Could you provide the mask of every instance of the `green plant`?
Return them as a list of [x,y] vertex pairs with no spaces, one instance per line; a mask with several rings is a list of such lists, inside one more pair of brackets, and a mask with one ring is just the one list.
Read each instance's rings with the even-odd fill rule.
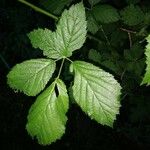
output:
[[[38,96],[35,102],[31,107],[28,116],[28,121],[26,127],[29,134],[33,137],[37,137],[39,143],[45,145],[49,144],[61,138],[65,131],[65,127],[67,120],[66,114],[69,107],[69,98],[66,85],[60,78],[63,68],[65,60],[70,62],[70,72],[74,75],[73,86],[71,86],[74,100],[89,117],[97,121],[98,123],[112,127],[117,114],[119,114],[120,102],[121,86],[110,73],[108,73],[92,64],[87,62],[78,60],[72,61],[70,58],[75,50],[80,49],[83,45],[87,36],[99,42],[99,47],[105,48],[109,49],[115,36],[112,32],[116,32],[116,27],[111,24],[110,32],[112,33],[112,39],[110,40],[106,34],[110,34],[108,26],[106,26],[108,33],[106,33],[102,25],[117,22],[121,19],[126,24],[130,26],[138,25],[144,21],[137,17],[140,13],[143,17],[143,13],[138,7],[134,7],[132,3],[128,7],[121,11],[121,17],[116,9],[111,6],[107,5],[96,6],[91,10],[87,12],[88,16],[86,21],[85,9],[82,2],[72,6],[69,10],[65,10],[59,20],[55,32],[53,32],[48,29],[37,29],[28,34],[30,40],[34,48],[39,48],[43,51],[43,55],[47,58],[33,59],[29,60],[17,65],[12,68],[7,77],[9,86],[14,89],[22,92],[29,96]],[[124,50],[124,56],[125,60],[120,61],[121,57],[118,53],[111,48],[111,52],[107,51],[102,54],[93,49],[89,51],[88,57],[95,62],[111,70],[116,74],[120,75],[122,80],[125,71],[131,72],[135,74],[139,77],[142,71],[140,69],[137,71],[134,66],[135,62],[137,67],[143,66],[143,61],[139,63],[136,59],[140,59],[142,54],[140,52],[141,49],[139,43],[132,45],[131,34],[133,31],[122,28],[120,29],[128,33],[131,50]],[[150,84],[149,57],[149,43],[146,48],[147,64],[147,68],[145,76],[142,83]],[[94,34],[100,29],[102,33],[105,42],[101,41],[95,37],[87,34],[87,25],[88,27],[88,31]],[[56,68],[56,61],[62,60],[57,76],[53,75]],[[58,18],[44,11],[41,12],[57,20]],[[100,1],[88,1],[93,6]],[[135,11],[135,17],[130,19],[130,13]],[[115,48],[121,41],[117,41],[113,42]],[[40,11],[38,8],[25,2],[28,5]],[[119,36],[126,39],[126,36],[122,35],[119,31]],[[127,60],[127,68],[124,68],[124,64]],[[102,11],[101,15],[99,15],[99,9]],[[93,21],[91,26],[90,22],[92,19]],[[59,14],[59,11],[54,13]],[[138,52],[134,53],[136,49]],[[149,41],[149,37],[146,39]],[[67,2],[63,4],[66,5]],[[107,13],[108,11],[112,13]],[[42,93],[38,95],[41,91]]]

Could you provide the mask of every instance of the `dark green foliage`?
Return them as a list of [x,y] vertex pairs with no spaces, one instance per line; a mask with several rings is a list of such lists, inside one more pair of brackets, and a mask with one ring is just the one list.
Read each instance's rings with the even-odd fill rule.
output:
[[95,18],[98,22],[105,23],[110,23],[118,21],[119,19],[120,18],[118,13],[116,9],[110,5],[100,5],[102,4],[95,6],[93,9],[93,14]]
[[144,14],[140,8],[139,6],[136,6],[132,4],[124,8],[121,12],[122,19],[124,23],[130,26],[138,25],[139,24],[143,22],[144,18]]

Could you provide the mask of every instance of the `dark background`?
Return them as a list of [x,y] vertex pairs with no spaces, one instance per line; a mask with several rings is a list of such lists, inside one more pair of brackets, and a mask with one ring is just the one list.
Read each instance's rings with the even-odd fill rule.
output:
[[[42,14],[36,12],[30,8],[18,2],[10,0],[0,0],[0,150],[12,150],[51,149],[67,149],[71,150],[84,149],[96,149],[107,150],[113,149],[117,150],[130,149],[150,149],[150,91],[149,87],[135,85],[130,95],[123,97],[121,110],[113,129],[101,125],[90,119],[74,104],[70,107],[68,114],[68,119],[66,133],[62,138],[55,143],[49,146],[41,146],[29,136],[25,128],[28,111],[35,98],[33,97],[28,97],[21,93],[16,93],[8,87],[7,83],[6,76],[12,66],[25,60],[29,59],[42,57],[41,51],[33,49],[26,34],[38,27],[43,28],[47,27],[53,29],[55,28],[54,20]],[[121,8],[123,4],[123,1],[108,1],[106,2]],[[85,57],[85,50],[84,53],[79,55],[78,53],[72,58],[75,59],[79,57],[84,60],[88,58]],[[89,40],[87,38],[86,46],[93,47]],[[36,5],[40,5],[34,1],[33,1]],[[62,73],[65,77],[65,72]]]

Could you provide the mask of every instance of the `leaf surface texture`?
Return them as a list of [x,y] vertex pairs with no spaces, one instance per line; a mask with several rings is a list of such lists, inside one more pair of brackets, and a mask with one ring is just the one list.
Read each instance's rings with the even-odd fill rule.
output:
[[73,93],[75,100],[85,113],[89,115],[92,119],[94,119],[99,123],[110,126],[112,127],[117,114],[119,113],[120,103],[119,99],[120,93],[121,88],[119,84],[114,78],[112,75],[93,65],[92,64],[81,61],[76,61],[70,66],[72,72],[74,69],[75,76],[73,88]]
[[27,95],[30,96],[34,96],[41,92],[45,87],[47,83],[50,79],[51,78],[56,66],[54,61],[50,59],[30,59],[32,60],[28,60],[14,66],[7,76],[9,86],[15,90],[18,90],[23,92]]
[[[59,79],[58,79],[52,83],[42,94],[37,97],[37,99],[33,105],[31,106],[28,117],[28,122],[26,126],[26,128],[28,132],[32,137],[36,137],[37,138],[39,143],[43,145],[51,144],[51,143],[57,141],[55,140],[60,139],[65,132],[65,125],[67,120],[66,113],[68,109],[68,97],[66,87],[64,83]],[[58,92],[57,94],[55,90],[57,88]]]

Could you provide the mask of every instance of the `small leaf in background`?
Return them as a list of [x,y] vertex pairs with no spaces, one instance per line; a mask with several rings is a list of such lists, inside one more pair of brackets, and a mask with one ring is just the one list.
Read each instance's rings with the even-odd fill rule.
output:
[[95,62],[100,63],[101,63],[102,57],[100,54],[100,52],[99,54],[96,50],[92,49],[89,51],[88,57],[89,59]]
[[89,63],[81,61],[76,61],[71,64],[70,71],[74,71],[75,75],[73,89],[73,93],[75,100],[77,103],[86,114],[88,114],[91,119],[94,119],[99,123],[103,125],[107,125],[111,127],[113,126],[113,123],[116,118],[116,115],[119,114],[120,103],[119,99],[121,92],[120,93],[121,88],[119,84],[114,78],[112,75],[93,65]]
[[124,51],[124,55],[125,59],[129,60],[140,59],[142,57],[143,53],[143,49],[142,45],[138,43],[134,43],[134,44],[131,48],[130,50],[126,50]]
[[[32,105],[28,115],[28,121],[26,127],[27,130],[30,135],[37,138],[39,143],[43,145],[47,145],[50,144],[58,139],[60,139],[65,132],[65,127],[67,119],[66,114],[67,110],[68,112],[68,108],[69,102],[67,92],[65,84],[59,79],[58,79],[52,83],[42,94],[37,97],[37,99],[33,105]],[[56,87],[58,91],[57,92],[59,93],[54,92]]]
[[52,31],[46,29],[44,30],[41,29],[35,30],[29,34],[29,39],[30,37],[31,42],[35,48],[39,48],[43,50],[45,56],[52,58],[58,59],[71,56],[73,51],[78,49],[82,47],[86,39],[87,29],[86,31],[87,26],[85,14],[85,9],[82,3],[78,3],[78,4],[72,6],[69,10],[65,10],[62,14],[57,26],[56,32],[50,32]]
[[121,73],[123,69],[122,65],[123,61],[119,60],[119,58],[118,58],[119,56],[113,56],[113,54],[105,53],[100,54],[100,53],[95,50],[91,49],[89,52],[88,57],[89,59],[95,62],[108,69],[119,75],[121,74],[119,73]]
[[135,74],[136,76],[137,74],[136,79],[137,77],[138,75],[140,78],[140,76],[143,71],[145,65],[144,61],[145,62],[144,58],[142,58],[143,52],[143,46],[142,48],[141,44],[137,43],[135,43],[130,50],[125,50],[124,53],[124,58],[125,58],[127,62],[126,63],[126,70],[127,70]]
[[135,6],[132,4],[126,7],[120,12],[122,19],[124,23],[130,26],[134,26],[139,24],[143,22],[144,20],[144,14],[139,6]]
[[92,15],[91,11],[87,11],[86,13],[87,17],[87,25],[88,31],[92,33],[93,34],[94,34],[99,30],[99,26],[94,17],[93,18],[93,13]]
[[145,84],[150,85],[150,35],[146,38],[148,43],[146,46],[145,52],[146,58],[146,64],[147,64],[146,68],[146,72],[144,76],[143,80],[141,84]]
[[93,14],[96,20],[102,23],[112,23],[118,21],[120,18],[118,11],[117,13],[117,8],[116,10],[113,6],[109,5],[98,5],[94,7],[92,11],[93,11]]
[[28,60],[14,66],[7,76],[9,86],[15,90],[17,90],[25,93],[26,95],[31,96],[35,96],[42,91],[45,87],[47,83],[50,79],[55,69],[55,63],[53,60],[49,59],[31,59],[33,60]]
[[39,0],[39,2],[45,9],[54,14],[59,15],[60,15],[64,8],[64,7],[69,5],[72,1],[73,0]]

